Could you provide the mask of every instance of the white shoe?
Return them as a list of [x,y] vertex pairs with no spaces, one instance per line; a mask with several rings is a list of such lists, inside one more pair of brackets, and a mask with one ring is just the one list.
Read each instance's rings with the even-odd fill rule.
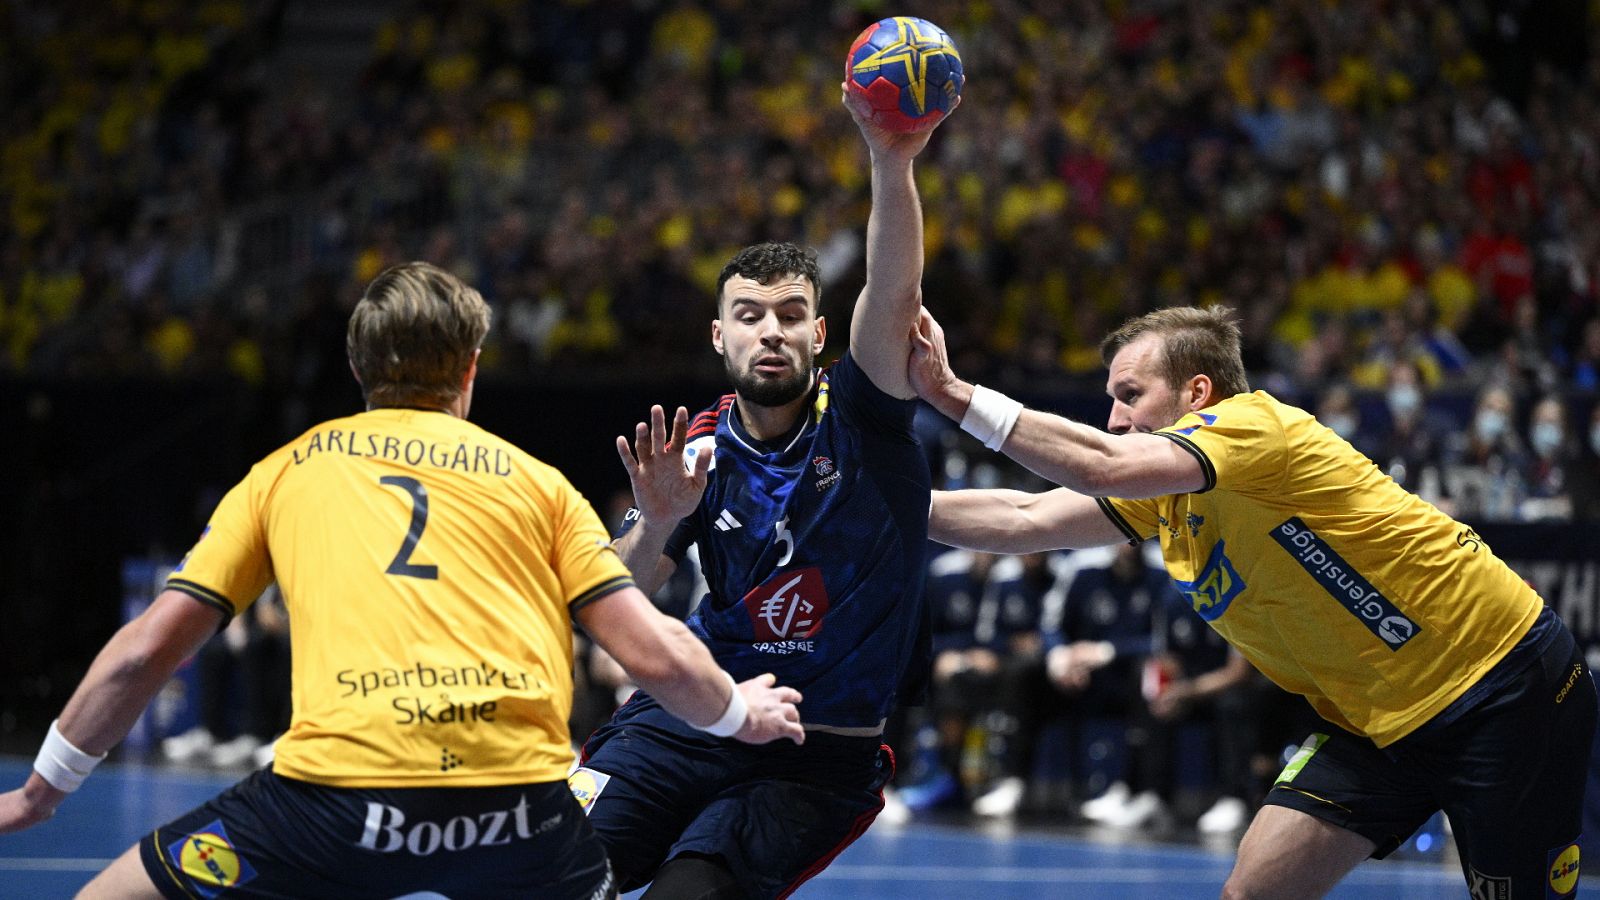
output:
[[255,750],[252,756],[252,762],[256,768],[264,768],[272,764],[275,757],[275,745],[276,741],[274,741],[263,744]]
[[225,768],[237,767],[251,762],[255,753],[264,745],[251,735],[240,735],[234,739],[217,745],[212,749],[210,761],[215,766]]
[[1239,830],[1244,827],[1248,819],[1248,809],[1246,803],[1240,798],[1229,796],[1223,796],[1212,807],[1199,817],[1196,824],[1197,830],[1203,834],[1228,834]]
[[1124,807],[1129,800],[1130,792],[1126,783],[1119,781],[1114,783],[1101,795],[1082,804],[1080,814],[1088,820],[1100,822]]
[[992,789],[973,801],[971,808],[974,814],[985,817],[1008,817],[1015,814],[1023,798],[1026,786],[1022,777],[1003,777]]
[[893,788],[885,787],[883,791],[884,806],[874,821],[892,827],[899,827],[908,823],[912,816],[910,809]]
[[164,739],[161,743],[161,752],[164,758],[173,762],[189,762],[210,751],[215,745],[215,740],[207,729],[198,726],[181,734]]
[[1165,806],[1155,791],[1145,791],[1133,797],[1121,808],[1109,814],[1100,821],[1111,827],[1121,829],[1134,829],[1142,827],[1165,815]]

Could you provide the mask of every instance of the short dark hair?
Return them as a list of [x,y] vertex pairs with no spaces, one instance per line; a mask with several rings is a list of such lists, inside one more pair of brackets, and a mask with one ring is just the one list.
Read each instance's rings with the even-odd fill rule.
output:
[[1224,399],[1250,390],[1242,358],[1240,329],[1234,309],[1220,305],[1208,307],[1175,307],[1158,310],[1128,321],[1105,338],[1101,345],[1102,361],[1109,367],[1116,354],[1125,347],[1148,334],[1159,335],[1163,346],[1163,373],[1170,385],[1176,388],[1197,374],[1205,374],[1211,379],[1219,397]]
[[725,285],[735,275],[750,279],[764,285],[777,276],[796,275],[804,276],[814,287],[813,311],[819,308],[821,295],[820,272],[816,251],[786,242],[763,242],[743,248],[724,266],[718,278],[715,297],[719,313]]

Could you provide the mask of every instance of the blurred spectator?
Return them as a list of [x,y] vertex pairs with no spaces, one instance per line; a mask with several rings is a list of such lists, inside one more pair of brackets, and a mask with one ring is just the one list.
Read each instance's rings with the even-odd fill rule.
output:
[[1431,410],[1427,402],[1426,386],[1417,364],[1408,361],[1394,366],[1389,373],[1386,397],[1386,405],[1390,419],[1389,431],[1378,445],[1372,459],[1397,483],[1435,505],[1447,506],[1443,481],[1446,437],[1458,429],[1442,415]]
[[1456,436],[1445,476],[1447,490],[1454,503],[1454,515],[1470,522],[1484,520],[1515,521],[1521,504],[1528,492],[1522,475],[1526,468],[1527,453],[1517,434],[1513,394],[1505,387],[1493,384],[1480,393],[1471,423],[1465,434]]
[[1527,486],[1527,495],[1517,513],[1521,521],[1569,521],[1573,515],[1572,499],[1569,493],[1577,447],[1569,440],[1566,409],[1561,399],[1554,395],[1541,398],[1533,408],[1528,425],[1528,446],[1530,451],[1521,478]]

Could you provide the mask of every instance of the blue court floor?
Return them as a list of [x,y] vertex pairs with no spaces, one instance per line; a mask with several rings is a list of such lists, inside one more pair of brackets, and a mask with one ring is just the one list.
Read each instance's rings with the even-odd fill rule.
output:
[[[1025,830],[973,830],[950,825],[913,824],[900,829],[874,827],[794,896],[808,900],[891,898],[989,900],[1048,897],[1113,897],[1117,900],[1185,900],[1217,896],[1231,864],[1230,850],[1106,840],[1094,835]],[[102,766],[50,821],[22,834],[0,837],[0,898],[67,898],[150,828],[187,810],[233,782],[236,777],[182,772],[151,766],[112,764]],[[1467,897],[1466,887],[1454,865],[1440,862],[1369,862],[1358,869],[1329,896],[1341,900],[1425,900]],[[28,770],[29,760],[0,756],[0,790],[20,785]],[[1600,886],[1586,879],[1582,896],[1600,896]]]

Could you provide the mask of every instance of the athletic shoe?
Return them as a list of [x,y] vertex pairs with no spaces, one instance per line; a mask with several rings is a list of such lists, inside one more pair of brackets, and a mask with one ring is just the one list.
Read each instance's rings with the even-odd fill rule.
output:
[[1248,809],[1246,804],[1240,797],[1224,796],[1216,801],[1212,807],[1199,817],[1196,824],[1197,830],[1203,834],[1228,834],[1239,830],[1244,827],[1248,820]]
[[232,768],[248,764],[253,761],[254,753],[262,747],[262,742],[250,735],[240,735],[231,740],[215,746],[211,751],[210,762],[215,766],[223,768]]
[[1082,804],[1080,814],[1087,820],[1102,822],[1125,806],[1130,798],[1130,792],[1126,783],[1117,780],[1103,794]]
[[1145,791],[1133,797],[1121,808],[1109,814],[1101,820],[1103,824],[1120,829],[1135,829],[1143,827],[1165,817],[1166,811],[1164,803],[1154,791]]
[[209,753],[215,745],[215,740],[206,728],[197,726],[181,734],[164,739],[161,743],[161,752],[164,758],[173,762],[190,762],[205,754]]
[[892,827],[899,827],[908,823],[912,815],[911,811],[893,787],[885,787],[883,791],[884,807],[877,816],[874,822]]
[[1000,779],[993,788],[972,803],[972,813],[984,817],[1009,817],[1015,814],[1024,796],[1026,784],[1022,778],[1013,776]]

